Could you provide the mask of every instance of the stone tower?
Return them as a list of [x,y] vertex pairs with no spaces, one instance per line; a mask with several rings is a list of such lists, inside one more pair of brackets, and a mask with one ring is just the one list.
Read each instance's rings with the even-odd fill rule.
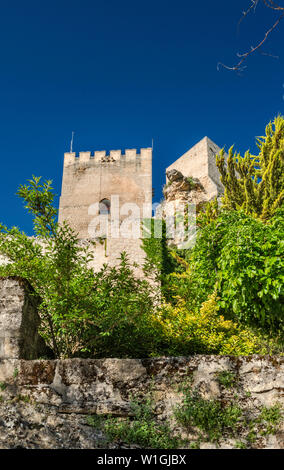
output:
[[[96,239],[95,258],[93,264],[94,270],[99,270],[105,262],[111,265],[117,264],[122,251],[126,251],[130,260],[141,265],[145,258],[145,254],[141,247],[141,240],[136,236],[126,235],[119,231],[106,230],[98,238],[92,230],[96,225],[98,216],[103,215],[108,227],[111,225],[114,212],[120,229],[130,216],[136,218],[139,228],[142,219],[152,217],[152,148],[142,148],[138,154],[135,149],[126,150],[124,155],[120,150],[113,150],[107,155],[105,151],[87,152],[80,152],[78,156],[74,153],[66,153],[64,157],[64,165],[62,187],[59,209],[59,224],[66,220],[78,234],[82,243],[89,243],[90,239]],[[168,184],[164,190],[165,200],[156,213],[156,218],[166,218],[171,210],[169,202],[174,201],[185,201],[195,204],[197,210],[204,203],[223,193],[223,189],[216,164],[215,158],[220,149],[208,136],[204,138],[169,166],[166,170]],[[191,177],[200,183],[194,189],[190,188],[187,177]],[[119,202],[118,213],[114,206],[117,198]],[[133,204],[135,208],[133,215]]]
[[186,177],[192,177],[198,179],[204,189],[203,200],[208,201],[223,194],[224,190],[216,164],[216,155],[222,150],[211,140],[206,136],[180,157],[166,169],[166,173],[174,169],[179,171]]
[[[166,169],[166,184],[163,189],[164,199],[163,203],[159,208],[158,217],[167,221],[169,243],[177,246],[180,248],[190,247],[195,241],[196,230],[195,219],[196,215],[208,201],[210,201],[216,197],[219,201],[224,190],[216,164],[216,155],[221,149],[211,140],[207,137],[205,137],[186,152]],[[183,212],[185,221],[187,219],[192,221],[192,225],[188,229],[187,235],[188,245],[183,244],[186,239],[184,232],[185,225],[184,222],[178,225],[177,221]]]
[[[112,204],[119,199],[119,226],[130,215],[131,211],[129,204],[134,203],[140,213],[140,217],[151,216],[148,209],[148,214],[142,213],[145,206],[151,207],[152,201],[152,148],[142,148],[138,154],[135,149],[126,150],[124,155],[120,150],[111,150],[108,156],[105,151],[87,152],[80,152],[78,157],[75,153],[65,153],[62,186],[59,208],[59,224],[66,220],[77,233],[82,240],[95,238],[92,232],[92,225],[97,216],[104,215],[109,219],[112,215]],[[116,264],[117,259],[122,251],[126,251],[132,261],[141,262],[144,258],[144,253],[140,246],[141,240],[130,237],[126,238],[117,233],[108,233],[104,242],[97,243],[95,254],[94,268],[98,269],[105,263]]]

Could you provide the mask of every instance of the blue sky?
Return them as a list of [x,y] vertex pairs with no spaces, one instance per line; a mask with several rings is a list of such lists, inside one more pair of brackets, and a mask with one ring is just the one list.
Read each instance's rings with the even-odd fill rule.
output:
[[149,147],[154,138],[153,185],[155,189],[155,201],[160,201],[165,168],[206,134],[221,147],[234,144],[241,153],[248,148],[255,151],[254,136],[263,134],[266,123],[279,113],[283,113],[284,101],[284,23],[273,34],[263,49],[265,53],[279,55],[278,59],[258,53],[245,63],[248,67],[241,76],[223,69],[216,71],[218,61],[234,65],[236,52],[243,52],[262,38],[266,27],[270,26],[276,16],[262,8],[242,22],[237,32],[237,24],[242,11],[250,4],[250,0],[227,1],[153,0],[134,1],[124,0],[75,0],[24,1],[15,0],[1,5],[0,30],[0,91],[1,221],[9,226],[16,225],[31,234],[31,219],[15,195],[18,186],[34,174],[53,180],[56,193],[60,193],[62,172],[63,154],[70,146],[71,132],[75,130],[74,151]]

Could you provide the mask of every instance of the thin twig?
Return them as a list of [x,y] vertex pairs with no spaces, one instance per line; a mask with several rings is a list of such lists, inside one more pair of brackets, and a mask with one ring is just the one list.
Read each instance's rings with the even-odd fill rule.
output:
[[242,12],[242,16],[239,21],[238,24],[238,29],[240,24],[244,19],[250,12],[250,11],[254,9],[254,11],[255,11],[258,4],[259,0],[252,0],[252,4],[251,5],[247,10]]
[[263,2],[267,7],[277,11],[283,11],[284,9],[284,7],[282,6],[277,5],[273,0],[263,0]]
[[[241,54],[238,53],[237,56],[242,59],[236,64],[237,65],[231,67],[224,64],[220,62],[217,65],[217,70],[219,70],[220,66],[221,66],[229,70],[236,71],[240,71],[244,70],[245,66],[242,65],[246,59],[261,47],[267,39],[268,37],[271,33],[278,25],[283,18],[284,16],[284,7],[280,7],[270,0],[263,0],[265,4],[268,1],[273,3],[273,9],[282,10],[283,10],[283,13],[278,17],[276,21],[269,30],[267,30],[263,39],[254,47],[252,46],[250,50],[245,53]],[[246,11],[248,12],[251,10],[251,6],[250,9]]]
[[274,55],[270,53],[261,52],[261,55],[267,56],[272,58],[279,59],[279,56]]

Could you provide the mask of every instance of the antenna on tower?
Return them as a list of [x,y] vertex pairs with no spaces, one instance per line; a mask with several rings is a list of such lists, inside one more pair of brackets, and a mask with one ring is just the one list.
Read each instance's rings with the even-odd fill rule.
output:
[[153,150],[154,139],[152,137],[152,152]]
[[73,145],[74,135],[74,131],[72,131],[72,134],[70,146],[70,153],[74,152],[73,151]]

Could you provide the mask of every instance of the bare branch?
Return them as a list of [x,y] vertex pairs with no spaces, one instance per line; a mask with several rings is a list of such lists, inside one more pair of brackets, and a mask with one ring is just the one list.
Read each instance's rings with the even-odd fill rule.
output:
[[245,11],[242,12],[242,16],[239,21],[238,24],[238,29],[241,23],[248,14],[253,10],[255,11],[256,8],[259,2],[259,0],[251,0],[252,2],[251,6]]
[[263,0],[263,2],[267,7],[277,11],[284,10],[284,7],[282,6],[277,5],[273,0]]
[[[232,66],[228,66],[220,62],[217,65],[217,70],[219,70],[221,66],[229,70],[241,72],[246,68],[243,64],[248,57],[254,53],[259,49],[260,49],[267,39],[270,34],[275,30],[284,16],[284,7],[276,4],[274,0],[262,0],[262,1],[266,7],[271,9],[275,11],[283,11],[278,17],[274,24],[266,32],[263,39],[255,46],[251,46],[250,50],[242,54],[237,53],[237,55],[240,59],[236,65]],[[250,6],[247,10],[243,12],[243,15],[240,20],[238,26],[242,20],[253,10],[255,10],[260,0],[251,0],[252,4]],[[277,56],[273,56],[270,54],[264,54],[262,55],[268,55],[272,57],[277,58]]]
[[279,56],[274,55],[270,53],[261,52],[261,55],[268,56],[272,58],[279,59]]

